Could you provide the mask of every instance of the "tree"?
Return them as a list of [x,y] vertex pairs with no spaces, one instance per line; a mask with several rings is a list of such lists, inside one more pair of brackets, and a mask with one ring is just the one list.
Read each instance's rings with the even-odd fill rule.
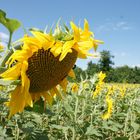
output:
[[82,79],[81,78],[81,76],[84,80],[86,76],[86,75],[85,71],[80,68],[81,67],[75,66],[74,70],[76,78],[76,79],[79,83]]
[[89,63],[88,61],[88,66],[86,72],[88,74],[88,78],[92,77],[93,75],[99,71],[99,69],[98,65],[94,63],[91,61]]
[[135,72],[135,83],[140,83],[140,67],[135,66],[134,70]]
[[104,72],[108,72],[112,69],[112,65],[114,65],[113,60],[112,62],[112,58],[114,58],[114,56],[110,54],[110,51],[103,50],[101,53],[101,56],[98,64],[99,66],[99,70]]

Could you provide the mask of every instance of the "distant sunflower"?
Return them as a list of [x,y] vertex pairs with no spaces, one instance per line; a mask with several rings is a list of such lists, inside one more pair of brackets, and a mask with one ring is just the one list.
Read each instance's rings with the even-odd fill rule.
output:
[[57,86],[60,85],[66,92],[67,82],[66,76],[75,77],[74,73],[72,69],[78,57],[79,58],[87,58],[87,56],[95,56],[88,51],[93,48],[96,50],[99,43],[103,41],[95,40],[93,34],[89,29],[89,26],[87,20],[85,20],[84,25],[84,29],[77,27],[72,21],[70,23],[72,30],[69,31],[69,29],[65,27],[65,30],[61,30],[57,28],[54,32],[54,34],[50,33],[43,33],[39,31],[30,31],[34,36],[25,36],[19,40],[23,45],[21,46],[21,50],[17,50],[11,55],[6,64],[8,65],[8,70],[0,75],[3,79],[12,80],[17,80],[17,79],[21,80],[21,84],[16,87],[14,91],[10,95],[10,101],[6,103],[10,110],[9,118],[13,115],[19,112],[22,112],[26,106],[33,107],[33,103],[40,99],[41,96],[46,101],[51,104],[54,96],[62,97],[58,90]]
[[0,43],[0,52],[3,51],[3,47],[4,48]]

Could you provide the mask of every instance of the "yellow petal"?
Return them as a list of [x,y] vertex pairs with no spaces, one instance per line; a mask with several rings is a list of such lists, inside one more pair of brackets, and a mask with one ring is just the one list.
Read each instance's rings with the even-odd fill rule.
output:
[[42,95],[46,101],[47,101],[49,105],[52,105],[53,99],[53,98],[48,92],[44,92]]
[[25,83],[23,92],[25,93],[25,96],[26,106],[30,105],[28,106],[33,107],[33,102],[31,96],[30,92],[29,94],[30,81],[28,77],[26,75],[25,79]]
[[49,90],[49,91],[52,98],[56,96],[56,94],[54,90],[53,89]]
[[84,23],[84,31],[89,31],[89,25],[87,20],[85,18]]
[[80,40],[80,35],[79,28],[72,22],[70,22],[70,24],[74,34],[74,41],[77,42]]
[[62,80],[60,84],[59,84],[63,89],[66,94],[66,90],[67,88],[68,82],[66,78],[64,78],[63,81]]
[[22,112],[24,110],[25,104],[25,94],[22,94],[21,91],[21,86],[17,86],[15,90],[14,90],[12,94],[11,92],[11,98],[8,104],[7,104],[10,109],[10,112],[8,118],[9,118],[13,115],[19,112]]
[[6,79],[6,78],[9,79],[15,80],[19,78],[21,71],[21,65],[22,67],[21,63],[17,63],[17,64],[5,71],[4,73],[0,74],[0,76]]
[[39,50],[42,46],[42,42],[41,42],[35,38],[33,37],[25,37],[21,39],[22,42],[23,40],[24,44],[28,44],[28,46],[31,45],[35,45]]
[[59,92],[55,86],[54,88],[53,88],[50,90],[48,91],[50,92],[52,97],[54,97],[56,95],[60,98],[62,98],[61,94]]
[[80,40],[83,41],[88,41],[90,38],[92,34],[93,37],[93,33],[90,31],[89,30],[89,25],[87,20],[85,18],[84,25],[84,32],[81,28],[80,35]]
[[87,51],[83,50],[79,47],[79,44],[78,46],[77,44],[73,46],[73,50],[74,48],[78,53],[78,58],[82,58],[83,59],[87,58]]
[[38,31],[33,31],[31,32],[41,43],[46,44],[50,42],[54,42],[55,40],[51,35],[42,33]]
[[103,41],[91,39],[93,43],[94,52],[95,51],[96,51],[98,47],[99,44],[103,44],[104,42]]
[[63,45],[61,42],[56,42],[56,44],[52,46],[51,50],[50,50],[56,58],[60,53],[61,53]]
[[74,44],[74,43],[73,39],[72,41],[68,41],[63,45],[62,52],[60,56],[59,61],[62,61],[65,57],[67,54],[67,53],[71,53],[72,51],[71,47],[72,48]]
[[21,72],[21,77],[22,83],[22,87],[24,87],[27,80],[26,72],[28,68],[28,62],[26,61],[24,61],[22,65]]
[[71,78],[76,78],[75,75],[74,71],[73,70],[72,68],[68,74],[68,76],[73,77]]
[[82,50],[86,50],[86,51],[90,50],[93,46],[93,45],[92,41],[81,41],[83,42],[79,42],[77,43],[80,49],[81,48]]

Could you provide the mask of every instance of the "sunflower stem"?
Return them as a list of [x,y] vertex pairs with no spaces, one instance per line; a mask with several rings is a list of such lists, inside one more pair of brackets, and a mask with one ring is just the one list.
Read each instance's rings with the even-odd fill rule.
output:
[[19,140],[19,127],[18,126],[17,119],[14,121],[16,122],[15,129],[15,140]]
[[8,42],[8,46],[7,47],[9,51],[10,49],[10,48],[12,37],[12,32],[10,32],[9,40]]
[[78,102],[78,97],[76,97],[76,101],[75,108],[75,114],[74,112],[75,120],[74,118],[76,124],[77,121],[77,116],[78,108],[78,104],[79,100]]
[[75,140],[75,128],[73,127],[72,131],[73,135],[72,136],[72,140]]

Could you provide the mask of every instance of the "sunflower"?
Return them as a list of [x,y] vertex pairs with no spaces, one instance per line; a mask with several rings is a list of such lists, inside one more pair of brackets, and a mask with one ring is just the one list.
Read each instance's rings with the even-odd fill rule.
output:
[[0,43],[0,52],[2,52],[4,48]]
[[79,89],[79,85],[75,83],[74,83],[71,88],[71,89],[73,93],[77,93]]
[[0,50],[4,48],[3,47],[0,43]]
[[106,120],[107,119],[111,117],[113,110],[113,102],[112,98],[111,98],[108,96],[106,96],[106,101],[108,108],[106,113],[102,115],[102,119]]
[[72,22],[70,22],[71,30],[66,27],[62,29],[58,26],[53,33],[44,33],[40,31],[31,31],[32,35],[26,35],[18,41],[22,44],[21,49],[15,50],[13,54],[11,55],[6,63],[8,68],[5,72],[0,75],[0,77],[6,80],[20,80],[21,82],[10,95],[10,100],[6,104],[10,110],[9,114],[9,118],[13,115],[19,112],[19,113],[23,111],[26,106],[33,107],[33,103],[42,98],[50,104],[52,104],[54,96],[58,96],[61,98],[62,96],[58,90],[58,86],[61,86],[66,93],[67,82],[67,76],[75,77],[74,73],[72,69],[78,57],[84,59],[88,56],[94,56],[94,54],[89,54],[89,50],[93,48],[96,50],[99,43],[102,43],[102,41],[96,40],[95,41],[93,33],[89,29],[89,25],[86,19],[84,22],[84,29],[77,26]]

